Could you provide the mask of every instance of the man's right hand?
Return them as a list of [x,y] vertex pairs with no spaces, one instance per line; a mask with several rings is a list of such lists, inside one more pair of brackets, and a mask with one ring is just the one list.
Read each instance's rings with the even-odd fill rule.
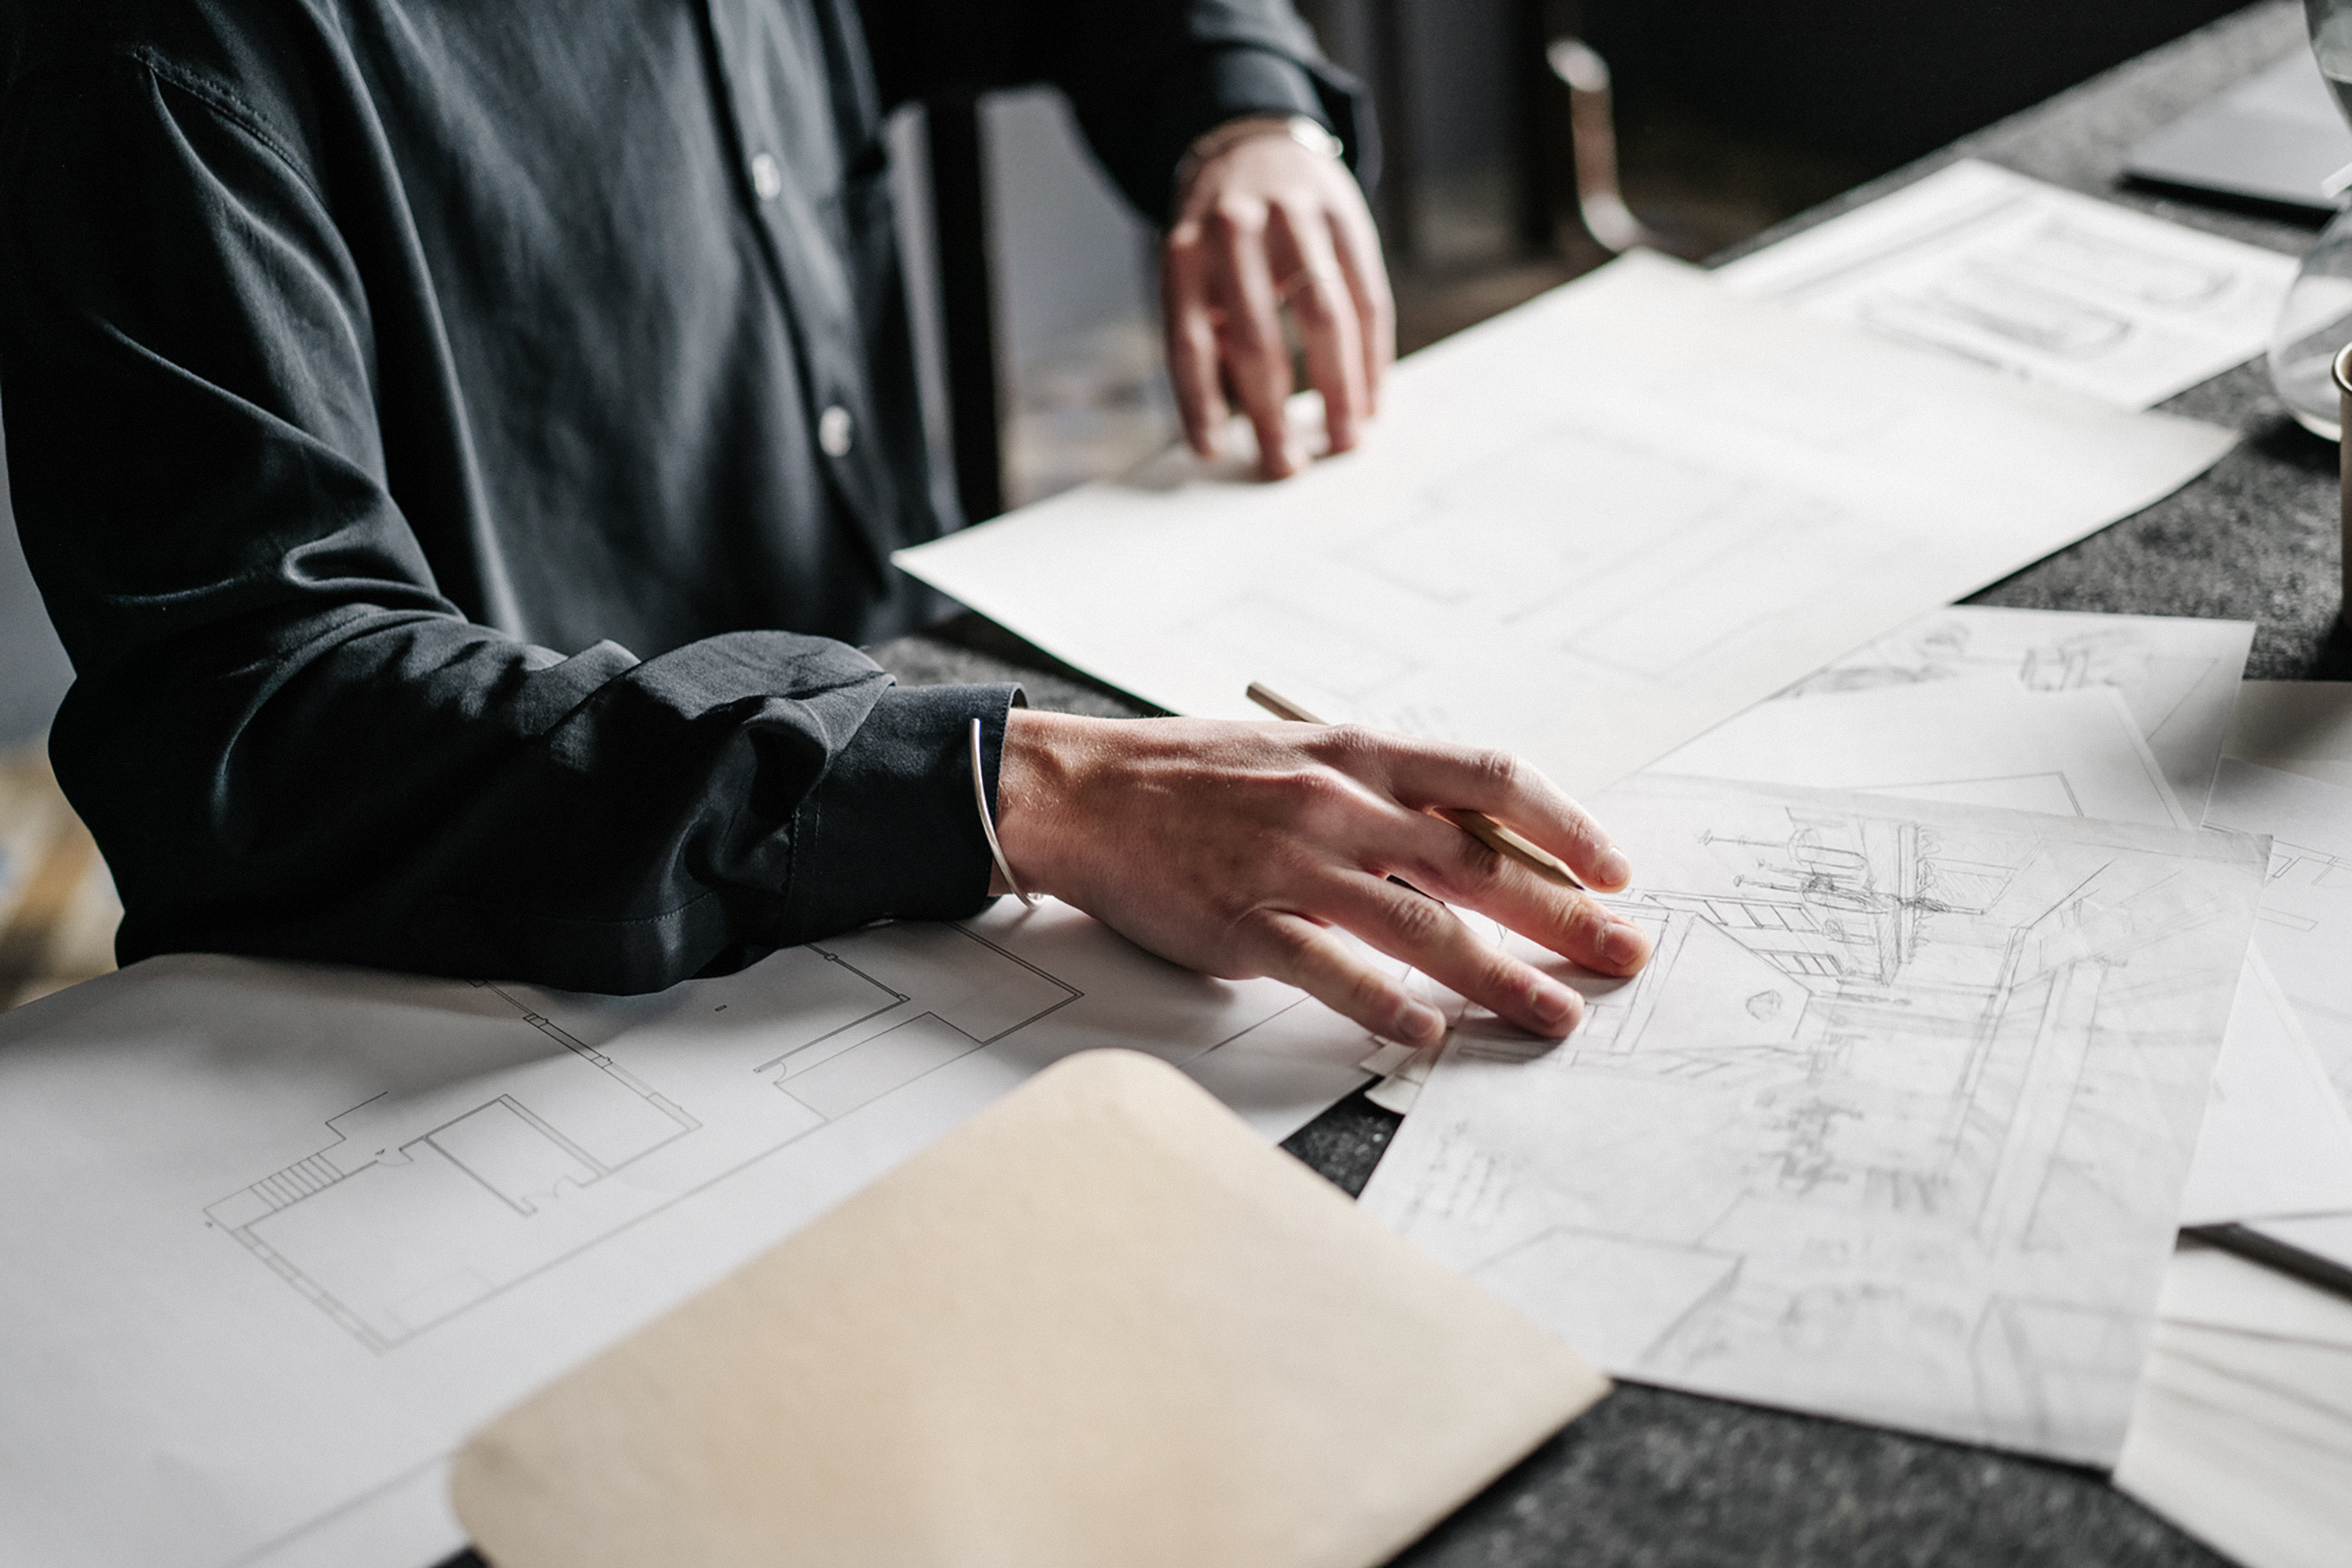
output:
[[[1268,976],[1297,985],[1378,1036],[1423,1046],[1444,1037],[1444,1016],[1332,931],[1339,928],[1531,1033],[1557,1038],[1580,1021],[1584,1004],[1574,990],[1485,941],[1437,899],[1487,915],[1556,953],[1606,975],[1634,973],[1650,958],[1650,938],[1587,895],[1544,880],[1433,814],[1444,808],[1478,809],[1563,859],[1590,887],[1614,891],[1629,884],[1631,869],[1595,822],[1543,775],[1509,754],[1414,740],[1357,727],[1178,720],[1107,721],[1016,709],[1009,717],[999,784],[997,829],[1007,860],[1028,890],[1056,895],[1168,960],[1226,979]],[[1434,898],[1395,885],[1397,876]]]

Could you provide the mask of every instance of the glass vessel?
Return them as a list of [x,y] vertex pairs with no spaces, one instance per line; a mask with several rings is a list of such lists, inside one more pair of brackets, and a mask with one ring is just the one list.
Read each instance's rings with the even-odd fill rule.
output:
[[[2330,375],[2333,358],[2352,338],[2352,207],[2346,208],[2326,226],[2305,258],[2273,333],[2266,362],[2274,388],[2299,422],[2329,440],[2341,440],[2337,395]],[[2305,0],[2307,26],[2316,60],[2348,124],[2352,124],[2352,0]],[[2352,184],[2352,168],[2334,178]]]

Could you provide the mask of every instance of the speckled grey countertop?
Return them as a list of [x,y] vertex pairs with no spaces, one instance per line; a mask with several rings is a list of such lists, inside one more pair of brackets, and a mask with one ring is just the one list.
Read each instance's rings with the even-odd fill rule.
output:
[[[2211,1564],[2224,1561],[2083,1471],[1900,1435],[1633,1385],[1616,1394],[1512,1471],[1399,1560],[1416,1568],[1703,1564]],[[2164,408],[2241,430],[2244,443],[2176,496],[1988,589],[1973,602],[2021,606],[2234,617],[2261,623],[2249,675],[2273,679],[2352,679],[2352,646],[2336,632],[2339,550],[2335,448],[2301,430],[2273,396],[2258,361],[2174,398]],[[2272,0],[2140,58],[1801,217],[1755,242],[1762,244],[1969,156],[2275,249],[2300,254],[2315,234],[2309,226],[2192,204],[2126,184],[2120,173],[2126,149],[2181,113],[2303,45],[2300,6]],[[1139,710],[974,617],[874,650],[904,680],[1021,678],[1037,704],[1113,716]],[[1352,1193],[1368,1178],[1397,1121],[1355,1097],[1292,1139],[1291,1152]]]

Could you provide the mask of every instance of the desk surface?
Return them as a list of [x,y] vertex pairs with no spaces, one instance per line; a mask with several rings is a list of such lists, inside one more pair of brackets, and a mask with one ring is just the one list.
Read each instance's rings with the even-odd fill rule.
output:
[[[1577,1564],[2019,1563],[2189,1565],[2224,1561],[2084,1472],[1944,1443],[1627,1384],[1398,1560],[1415,1568]],[[1990,588],[1972,602],[2017,606],[2245,618],[2261,623],[2248,676],[2265,679],[2352,679],[2352,644],[2335,631],[2338,574],[2336,449],[2303,433],[2273,398],[2258,361],[2173,399],[2164,408],[2242,430],[2246,442],[2178,495]],[[1968,155],[2249,242],[2299,254],[2313,232],[2291,222],[2219,211],[2126,186],[2121,170],[2127,147],[2207,98],[2304,45],[2299,5],[2268,0],[1797,218],[1756,243],[1769,243]],[[1038,705],[1110,715],[1135,710],[1050,671],[1051,661],[969,617],[939,636],[903,638],[875,652],[908,682],[1023,679]],[[1366,1182],[1398,1120],[1356,1098],[1332,1110],[1286,1147],[1351,1194]],[[479,1568],[467,1556],[444,1568]]]

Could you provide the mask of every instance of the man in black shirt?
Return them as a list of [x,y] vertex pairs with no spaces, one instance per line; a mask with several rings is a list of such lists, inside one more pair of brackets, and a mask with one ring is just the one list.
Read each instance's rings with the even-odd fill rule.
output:
[[1640,932],[1499,859],[1430,810],[1482,807],[1563,855],[1599,887],[1622,885],[1622,859],[1555,787],[1500,757],[1343,730],[1076,720],[1016,710],[1011,687],[902,689],[849,646],[918,625],[928,599],[888,564],[891,549],[934,535],[880,124],[906,99],[1036,79],[1065,88],[1097,152],[1140,208],[1175,214],[1168,251],[1171,361],[1191,438],[1206,449],[1231,391],[1255,426],[1269,478],[1294,468],[1277,306],[1301,321],[1335,447],[1353,444],[1387,360],[1387,289],[1361,199],[1313,128],[1357,144],[1356,102],[1282,0],[11,0],[0,16],[0,403],[26,551],[78,673],[50,742],[59,778],[104,847],[126,903],[121,958],[195,948],[641,991],[879,918],[968,915],[992,879],[965,758],[973,719],[1009,864],[1169,957],[1224,974],[1277,973],[1391,1036],[1434,1038],[1437,1016],[1328,931],[1348,927],[1528,1026],[1558,1034],[1579,1014],[1572,992],[1495,952],[1390,875],[1491,912],[1567,955],[1618,971],[1647,956]]

